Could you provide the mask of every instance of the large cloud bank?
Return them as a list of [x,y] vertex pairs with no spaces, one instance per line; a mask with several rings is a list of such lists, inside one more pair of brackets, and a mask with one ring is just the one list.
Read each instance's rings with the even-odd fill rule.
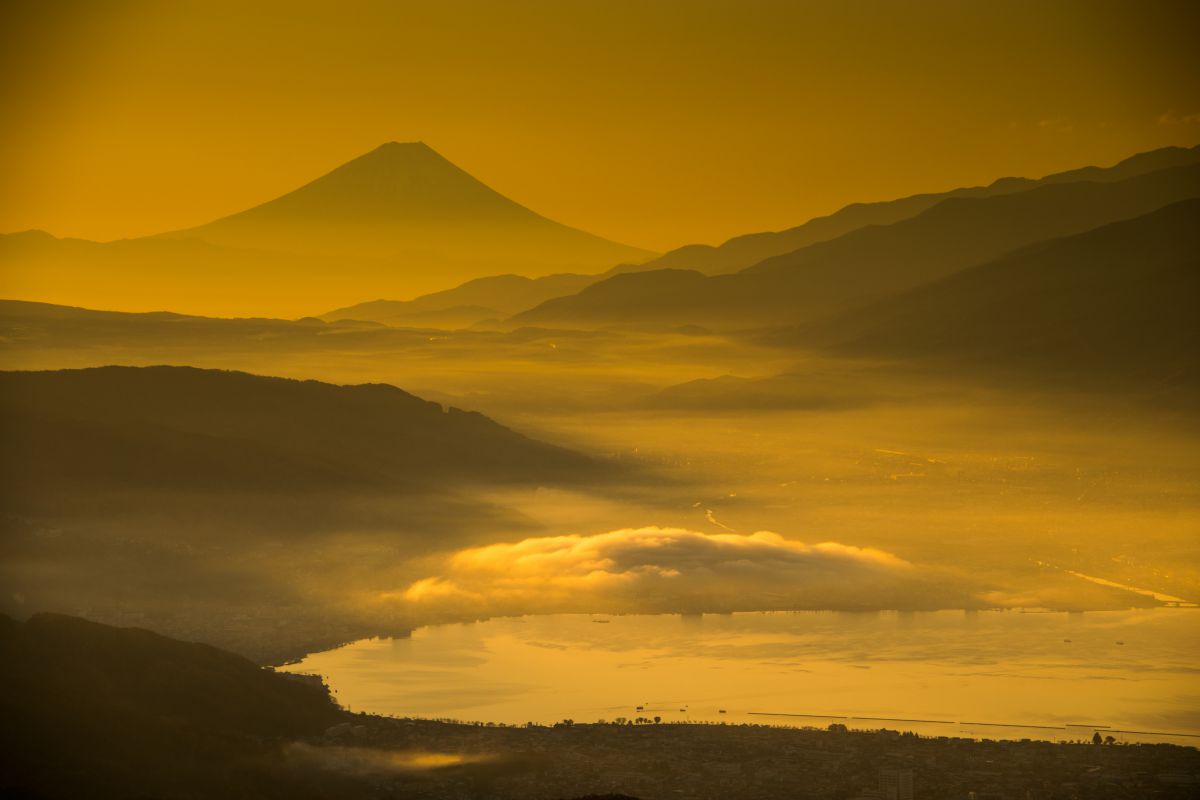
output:
[[972,606],[976,604],[955,580],[929,572],[884,551],[829,542],[808,545],[771,532],[710,534],[675,528],[646,527],[595,534],[535,538],[463,550],[448,559],[441,574],[423,579],[389,596],[427,610],[454,613],[508,614],[563,612],[685,612],[804,609],[922,609]]

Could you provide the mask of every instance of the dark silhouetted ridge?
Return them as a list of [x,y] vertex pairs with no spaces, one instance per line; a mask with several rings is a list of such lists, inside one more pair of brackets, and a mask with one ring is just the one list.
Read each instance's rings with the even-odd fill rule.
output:
[[145,630],[112,627],[58,614],[39,614],[22,623],[0,617],[0,711],[6,731],[0,790],[4,795],[68,797],[224,796],[254,760],[274,752],[276,742],[317,734],[345,717],[321,685],[268,671],[243,658],[206,645],[177,641]]
[[525,437],[477,413],[442,407],[385,384],[344,386],[181,367],[107,367],[81,370],[0,373],[0,418],[7,442],[0,467],[6,494],[94,491],[105,487],[215,489],[242,491],[331,491],[446,487],[465,482],[556,482],[584,476],[593,468],[584,456]]
[[22,234],[0,235],[0,268],[5,271],[8,298],[124,310],[163,308],[200,315],[296,317],[371,297],[414,297],[453,287],[471,279],[500,274],[543,275],[604,272],[618,264],[643,261],[654,254],[557,223],[499,194],[421,142],[391,142],[349,161],[302,186],[252,208],[198,226],[144,238],[101,243]]
[[831,240],[850,232],[871,225],[887,225],[911,218],[949,198],[986,197],[1028,190],[1043,185],[1088,181],[1113,182],[1160,170],[1200,163],[1200,145],[1191,148],[1167,147],[1131,156],[1111,167],[1090,166],[1049,175],[1039,179],[1017,178],[1000,178],[987,186],[956,189],[948,192],[921,194],[890,201],[851,204],[828,216],[814,218],[800,226],[777,232],[754,233],[736,237],[717,247],[705,245],[688,245],[669,252],[642,265],[643,269],[673,268],[697,270],[709,274],[734,272],[768,258],[785,254],[818,242]]
[[869,226],[762,262],[735,274],[706,277],[698,273],[662,270],[623,274],[593,285],[576,295],[550,301],[514,317],[512,324],[664,325],[693,323],[706,326],[751,327],[804,324],[913,289],[1044,240],[1081,233],[1115,221],[1134,218],[1178,201],[1200,196],[1200,163],[1143,174],[1117,182],[1050,183],[1026,191],[979,198],[948,198],[911,219],[888,225]]
[[410,301],[376,300],[334,310],[321,315],[322,320],[334,321],[346,319],[373,321],[391,325],[419,325],[440,312],[451,312],[457,309],[472,309],[463,319],[482,320],[489,317],[508,317],[552,298],[573,293],[603,278],[599,275],[562,274],[533,279],[511,274],[478,278],[451,289],[422,296]]
[[840,353],[908,359],[931,359],[975,370],[998,370],[1049,383],[1079,377],[1116,383],[1131,391],[1164,391],[1200,385],[1200,321],[1195,312],[1195,300],[1200,294],[1200,198],[1176,203],[1139,217],[1110,224],[1084,233],[1041,243],[796,334],[798,341],[823,341]]

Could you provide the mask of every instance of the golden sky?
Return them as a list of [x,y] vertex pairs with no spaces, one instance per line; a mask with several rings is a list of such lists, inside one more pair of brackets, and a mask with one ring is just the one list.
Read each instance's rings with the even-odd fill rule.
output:
[[387,140],[421,140],[505,195],[562,222],[637,246],[661,250],[691,242],[716,243],[738,233],[787,227],[846,204],[1118,160],[1139,150],[1200,142],[1200,61],[1194,39],[1199,15],[1195,2],[1108,2],[1093,0],[869,2],[598,0],[277,3],[215,0],[158,2],[9,0],[0,11],[0,232],[39,227],[58,234],[109,240],[191,226],[272,198]]

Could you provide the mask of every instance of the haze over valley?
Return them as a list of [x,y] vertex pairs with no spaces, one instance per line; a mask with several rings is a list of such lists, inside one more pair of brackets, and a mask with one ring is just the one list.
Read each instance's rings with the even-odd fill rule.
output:
[[[1189,312],[1196,286],[1197,150],[1176,149],[1130,158],[1117,167],[1066,173],[1086,180],[998,181],[1007,190],[985,198],[948,197],[891,225],[868,225],[718,279],[676,270],[479,279],[407,302],[376,301],[297,320],[100,311],[11,300],[2,307],[5,367],[58,372],[7,374],[7,476],[25,559],[6,563],[23,605],[122,616],[143,600],[98,606],[113,588],[67,571],[57,589],[20,578],[51,556],[38,531],[83,537],[136,572],[144,559],[172,559],[205,596],[232,579],[256,587],[250,604],[317,602],[367,631],[442,619],[544,611],[689,612],[798,608],[1118,608],[1156,603],[1153,593],[1195,602],[1199,572],[1189,533],[1196,526],[1192,447],[1197,328]],[[498,589],[500,572],[459,578],[436,565],[466,545],[550,547],[564,535],[621,543],[622,531],[649,531],[692,554],[677,564],[656,547],[628,563],[601,548],[582,562],[608,564],[614,582],[661,573],[661,586],[568,590],[560,604],[547,575],[529,574],[527,588]],[[367,195],[344,198],[351,209],[389,198],[379,214],[426,190],[384,171]],[[682,276],[744,282],[713,296],[721,315],[667,285]],[[723,547],[755,542],[767,572],[722,575]],[[114,521],[183,559],[105,544]],[[244,530],[236,577],[219,567],[231,530]],[[437,438],[418,412],[445,420],[453,440]],[[370,560],[330,556],[353,547],[384,548]],[[490,318],[463,327],[452,317],[473,307]],[[298,384],[227,373],[224,368],[309,381]],[[302,575],[282,581],[277,547]],[[811,563],[825,541],[847,555]],[[1149,485],[1161,494],[1152,510],[1138,500]],[[482,411],[486,416],[437,411],[436,403]],[[868,553],[869,572],[854,574],[855,552]],[[810,300],[779,302],[785,284]],[[531,324],[570,303],[551,327]],[[155,591],[122,577],[123,593]],[[885,256],[905,251],[919,272]],[[164,513],[180,516],[164,540]],[[890,562],[903,568],[893,579],[878,570]],[[605,324],[582,308],[607,308]],[[247,569],[258,558],[270,581]],[[198,544],[215,549],[204,567]],[[1089,301],[1066,313],[1081,291]],[[313,544],[286,547],[299,534]]]
[[[790,9],[764,6],[714,28],[713,9],[583,10],[445,19],[442,8],[374,9],[355,21],[314,5],[284,22],[265,10],[229,9],[262,43],[279,85],[244,89],[192,42],[211,23],[178,9],[128,17],[181,47],[178,65],[118,39],[173,74],[196,111],[226,109],[245,152],[178,128],[174,100],[162,110],[180,157],[121,154],[128,178],[116,181],[98,142],[90,171],[45,168],[75,130],[30,149],[64,199],[47,205],[24,171],[13,173],[32,210],[0,198],[0,708],[27,730],[0,791],[33,797],[355,797],[822,797],[1190,797],[1200,783],[1197,642],[1200,590],[1200,141],[1187,90],[1176,28],[1146,11],[1142,62],[1120,49],[1124,17],[1099,10],[954,11],[1029,33],[1031,53],[1065,68],[1000,75],[968,47],[929,76],[921,59],[827,52]],[[957,97],[873,94],[881,121],[865,121],[849,102],[896,70]],[[1147,71],[1084,93],[1071,76],[1108,63],[1089,49],[1101,39]],[[56,15],[25,6],[9,14],[67,58]],[[122,85],[161,98],[161,77],[111,52]],[[527,37],[572,13],[595,18],[591,32]],[[135,137],[152,123],[95,86]],[[892,21],[934,53],[946,43],[917,21]],[[620,51],[647,32],[628,17],[660,31],[663,50]],[[838,31],[858,30],[846,11],[812,9]],[[945,113],[1004,139],[951,132]],[[644,71],[613,101],[609,84],[630,69]],[[549,47],[562,73],[523,61]],[[882,51],[895,36],[871,25],[862,34]],[[1071,83],[1081,108],[1051,115]],[[275,113],[293,120],[286,137],[262,121]],[[100,10],[77,23],[99,41]],[[1049,29],[1076,48],[1042,50]],[[0,160],[12,161],[12,136],[0,131]],[[1113,24],[1075,33],[1080,18]],[[108,182],[112,210],[94,199]],[[247,58],[235,36],[227,59]]]

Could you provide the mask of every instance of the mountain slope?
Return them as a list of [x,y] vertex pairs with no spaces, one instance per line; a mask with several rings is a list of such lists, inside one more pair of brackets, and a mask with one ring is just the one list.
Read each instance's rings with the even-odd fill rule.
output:
[[552,298],[575,293],[587,286],[602,279],[602,275],[558,274],[534,279],[510,274],[474,279],[454,288],[421,296],[409,301],[380,300],[362,303],[321,314],[319,318],[332,322],[347,319],[372,321],[390,325],[413,325],[430,324],[439,312],[447,313],[460,310],[460,316],[469,323],[493,317],[511,316]]
[[1200,164],[1163,170],[1111,183],[1086,182],[1046,185],[1027,191],[987,198],[945,200],[914,218],[886,226],[872,226],[768,260],[735,274],[706,277],[696,272],[662,270],[620,275],[590,286],[575,296],[554,299],[512,318],[510,325],[667,325],[690,324],[750,327],[803,324],[919,286],[1045,239],[1075,234],[1118,220],[1135,217],[1184,199],[1200,196]]
[[275,200],[201,226],[139,239],[102,243],[57,238],[41,232],[0,235],[0,269],[7,298],[134,311],[170,308],[179,312],[234,316],[301,316],[336,305],[348,305],[366,296],[413,296],[450,287],[475,278],[508,272],[536,276],[569,272],[601,272],[619,263],[645,260],[651,253],[609,241],[551,221],[493,191],[421,143],[390,142]]
[[836,352],[852,355],[907,359],[932,359],[974,369],[1025,371],[1033,379],[1074,375],[1104,376],[1140,389],[1196,384],[1200,381],[1200,321],[1195,313],[1195,300],[1200,294],[1200,198],[1174,204],[1134,219],[1113,223],[1082,234],[1042,243],[794,335],[799,341],[824,341]]
[[101,243],[75,239],[60,239],[38,230],[0,236],[0,274],[5,298],[145,313],[170,308],[180,312],[225,316],[301,316],[320,306],[309,295],[319,287],[327,297],[362,296],[349,290],[356,285],[370,285],[375,265],[339,262],[340,277],[348,286],[340,289],[326,276],[330,263],[324,258],[222,247],[197,240],[141,239]]
[[851,204],[828,216],[815,218],[799,226],[782,231],[749,234],[733,238],[718,247],[690,245],[674,250],[641,265],[640,269],[659,269],[668,268],[696,270],[710,275],[740,270],[771,257],[788,253],[818,242],[831,240],[857,229],[872,225],[888,225],[914,216],[949,198],[986,197],[1022,191],[1044,185],[1084,181],[1113,182],[1159,170],[1200,162],[1200,146],[1189,148],[1169,147],[1134,155],[1109,168],[1092,166],[1049,175],[1040,179],[1002,178],[985,187],[961,188],[947,192],[922,194],[885,202]]
[[588,473],[590,462],[583,456],[523,437],[479,414],[444,408],[384,384],[345,386],[179,367],[107,367],[81,370],[0,373],[0,421],[6,432],[0,484],[11,502],[23,496],[135,488],[139,490],[226,489],[237,491],[358,491],[452,486],[460,483],[556,481]]
[[148,625],[169,634],[214,644],[271,663],[353,638],[405,629],[380,594],[402,583],[410,560],[516,526],[516,514],[499,503],[500,493],[546,486],[591,486],[612,474],[582,455],[526,438],[480,415],[444,408],[387,385],[345,386],[180,367],[104,367],[78,370],[0,373],[0,540],[5,544],[0,566],[0,612],[61,611],[112,623]]
[[552,299],[512,317],[507,323],[512,326],[539,325],[573,327],[603,326],[672,327],[684,324],[736,323],[738,319],[746,318],[747,305],[754,303],[752,279],[725,275],[709,277],[692,270],[661,269],[642,272],[622,273],[587,287],[577,294]]
[[263,771],[260,760],[277,753],[278,742],[316,734],[347,718],[320,686],[268,671],[241,657],[204,645],[173,640],[146,630],[112,627],[58,614],[39,614],[22,623],[0,616],[0,713],[11,736],[5,737],[5,768],[0,779],[0,793],[7,797],[247,796],[258,782],[272,797],[305,792],[300,779],[272,790],[263,773],[255,781],[250,775]]
[[164,234],[158,238],[193,238],[223,246],[343,257],[352,255],[393,261],[393,268],[418,267],[430,268],[477,265],[474,274],[462,273],[462,277],[480,276],[479,267],[508,263],[535,274],[557,265],[559,269],[608,268],[621,261],[643,259],[649,254],[551,221],[497,193],[421,143],[388,143],[275,200],[195,228]]

